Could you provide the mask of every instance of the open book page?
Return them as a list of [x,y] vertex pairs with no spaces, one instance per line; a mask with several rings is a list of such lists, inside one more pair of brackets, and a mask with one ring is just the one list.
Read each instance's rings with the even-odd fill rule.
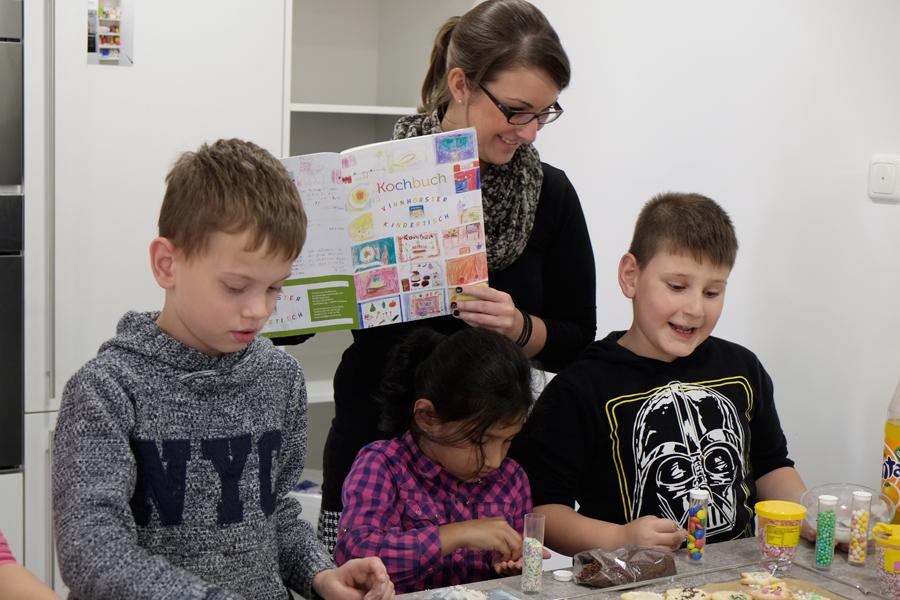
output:
[[356,148],[342,153],[343,182],[349,186],[351,201],[348,205],[355,283],[360,319],[359,328],[365,328],[449,314],[455,286],[487,282],[487,264],[480,187],[480,175],[474,129],[464,129],[437,135],[411,138]]
[[355,296],[349,247],[347,243],[348,214],[345,205],[345,187],[342,183],[340,170],[341,160],[337,153],[319,153],[282,159],[283,164],[297,185],[308,220],[306,240],[301,254],[292,266],[291,276],[285,283],[276,303],[275,309],[264,329],[265,333],[271,337],[291,335],[315,330],[350,329],[357,326]]
[[331,329],[368,328],[450,314],[457,285],[487,284],[488,274],[475,130],[465,129],[445,133],[378,143],[344,151],[339,156],[322,154],[283,159],[296,181],[310,221],[306,243],[264,332],[271,337]]

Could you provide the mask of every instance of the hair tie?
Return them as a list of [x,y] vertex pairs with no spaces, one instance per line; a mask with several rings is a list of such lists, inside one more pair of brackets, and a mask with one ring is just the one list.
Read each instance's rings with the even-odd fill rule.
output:
[[524,348],[528,343],[531,337],[533,330],[533,324],[531,316],[525,311],[520,308],[518,309],[522,316],[523,320],[523,324],[521,332],[515,342],[517,345]]

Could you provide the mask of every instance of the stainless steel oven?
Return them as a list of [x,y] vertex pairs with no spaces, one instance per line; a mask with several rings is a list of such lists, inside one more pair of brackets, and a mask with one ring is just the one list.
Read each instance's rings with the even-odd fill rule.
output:
[[24,358],[23,213],[24,207],[23,184],[23,94],[23,0],[0,0],[0,471],[21,468],[23,461],[24,401]]

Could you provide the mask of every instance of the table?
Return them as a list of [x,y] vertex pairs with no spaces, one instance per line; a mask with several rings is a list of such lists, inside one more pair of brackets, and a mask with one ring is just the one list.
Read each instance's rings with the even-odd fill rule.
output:
[[[697,586],[740,579],[740,571],[763,570],[755,537],[709,545],[703,560],[699,562],[690,560],[683,549],[674,554],[677,572],[674,576],[623,586],[599,589],[579,585],[572,582],[560,582],[553,579],[550,572],[544,572],[541,593],[527,594],[520,591],[520,576],[515,576],[469,584],[465,587],[488,593],[492,590],[503,591],[521,600],[554,600],[580,598],[587,600],[617,600],[624,589],[635,589],[644,587],[658,591],[671,587]],[[815,552],[813,544],[802,539],[789,573],[779,572],[779,576],[805,580],[850,600],[861,600],[880,598],[874,549],[870,547],[870,553],[864,567],[847,564],[845,553],[836,553],[834,563],[829,571],[817,571],[814,566]],[[404,600],[430,600],[438,590],[427,590],[397,596]]]

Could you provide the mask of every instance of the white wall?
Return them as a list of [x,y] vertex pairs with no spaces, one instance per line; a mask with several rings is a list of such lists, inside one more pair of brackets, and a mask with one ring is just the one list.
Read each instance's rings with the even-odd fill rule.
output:
[[240,0],[183,2],[159,0],[143,3],[136,12],[135,34],[139,39],[135,66],[127,68],[85,65],[84,49],[85,30],[84,5],[79,2],[56,2],[55,29],[56,58],[55,149],[55,396],[58,400],[66,380],[114,333],[117,320],[128,309],[161,309],[162,295],[151,275],[148,256],[165,187],[165,175],[180,152],[195,149],[201,143],[223,137],[238,137],[252,140],[277,155],[282,147],[284,24],[284,0],[247,3]]
[[710,0],[607,0],[600,2],[538,0],[566,47],[573,64],[573,84],[560,98],[568,114],[542,132],[538,144],[544,158],[566,170],[578,189],[587,217],[598,261],[598,335],[629,326],[630,306],[616,286],[616,263],[628,245],[634,220],[643,202],[663,190],[696,191],[717,199],[732,215],[741,247],[729,284],[726,307],[716,333],[748,346],[758,354],[775,381],[777,403],[792,455],[810,486],[835,480],[878,485],[884,412],[900,373],[900,234],[900,206],[875,204],[866,195],[868,160],[876,152],[900,153],[900,1],[875,0],[859,3],[842,0],[764,0],[750,3]]

